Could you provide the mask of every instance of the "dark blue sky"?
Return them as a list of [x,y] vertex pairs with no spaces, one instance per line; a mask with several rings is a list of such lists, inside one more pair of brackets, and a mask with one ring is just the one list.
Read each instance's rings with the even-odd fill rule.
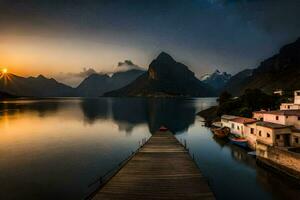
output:
[[188,65],[198,76],[217,69],[234,73],[249,67],[256,67],[259,62],[277,52],[280,46],[293,41],[300,36],[300,1],[296,0],[142,0],[97,0],[59,0],[0,0],[0,32],[1,36],[0,40],[3,44],[0,48],[0,65],[9,67],[14,71],[25,74],[33,74],[44,73],[49,76],[58,74],[62,75],[73,75],[81,71],[83,67],[92,67],[97,71],[113,71],[118,62],[128,59],[141,66],[147,67],[150,61],[161,51],[165,51],[169,53],[176,59]]

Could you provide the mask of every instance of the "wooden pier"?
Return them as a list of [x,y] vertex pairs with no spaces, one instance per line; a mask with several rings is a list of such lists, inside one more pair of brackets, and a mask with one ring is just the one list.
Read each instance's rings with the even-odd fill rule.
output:
[[96,200],[109,200],[118,199],[123,200],[156,199],[214,199],[214,196],[206,180],[200,172],[196,165],[183,145],[181,145],[171,132],[158,132],[153,135],[141,149],[119,170],[117,174],[110,179],[104,186],[100,188],[93,198]]

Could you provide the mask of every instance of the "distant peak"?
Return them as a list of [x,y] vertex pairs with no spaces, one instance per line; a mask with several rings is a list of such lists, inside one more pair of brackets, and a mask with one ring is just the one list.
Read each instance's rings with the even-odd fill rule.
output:
[[37,76],[37,78],[42,79],[48,79],[46,77],[41,74]]
[[175,61],[170,55],[164,52],[161,52],[156,59],[157,60],[165,62],[171,62],[169,61],[174,62]]

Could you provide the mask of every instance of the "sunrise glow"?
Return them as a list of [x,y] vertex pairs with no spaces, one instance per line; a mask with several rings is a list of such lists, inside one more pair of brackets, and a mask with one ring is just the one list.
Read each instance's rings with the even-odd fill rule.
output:
[[8,72],[7,68],[3,68],[2,71],[3,74],[6,74]]

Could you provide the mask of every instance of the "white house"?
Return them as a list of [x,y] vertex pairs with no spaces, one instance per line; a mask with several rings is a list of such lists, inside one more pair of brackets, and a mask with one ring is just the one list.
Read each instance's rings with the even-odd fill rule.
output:
[[256,132],[257,140],[258,141],[270,146],[288,147],[291,146],[291,139],[290,137],[292,132],[291,131],[291,126],[284,125],[268,122],[257,122],[256,124],[257,128]]
[[258,121],[257,120],[250,118],[249,118],[240,117],[236,118],[229,120],[231,133],[235,134],[246,137],[247,127],[248,129],[247,125],[252,124],[253,124]]
[[256,123],[249,123],[251,124],[246,124],[244,132],[245,138],[247,139],[249,147],[252,149],[256,149],[256,145],[257,133],[257,128]]
[[282,103],[280,106],[280,110],[293,110],[300,109],[300,90],[296,90],[298,91],[294,91],[294,102],[292,103]]
[[289,103],[282,103],[280,106],[280,110],[295,110],[300,109],[300,104],[298,105],[299,104]]
[[230,120],[234,119],[239,118],[238,116],[228,115],[222,115],[221,118],[221,125],[222,127],[226,127],[230,128],[231,126]]
[[298,90],[294,92],[294,104],[300,105],[300,90]]
[[253,117],[261,121],[256,124],[257,128],[256,132],[257,138],[261,144],[262,143],[273,146],[286,147],[300,147],[300,110],[279,110],[275,111],[261,111],[253,112]]
[[300,129],[300,110],[278,110],[276,111],[261,111],[253,112],[253,117],[258,120],[264,121],[265,122],[269,122],[284,125],[289,125],[296,126],[294,127]]

